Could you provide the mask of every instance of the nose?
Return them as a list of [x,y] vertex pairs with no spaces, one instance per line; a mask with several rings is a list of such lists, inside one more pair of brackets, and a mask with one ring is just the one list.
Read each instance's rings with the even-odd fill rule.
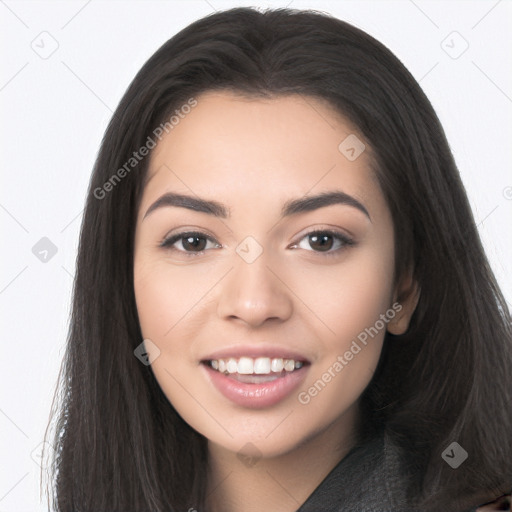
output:
[[246,324],[252,327],[258,327],[269,321],[280,322],[287,320],[292,314],[293,306],[291,292],[286,285],[286,280],[274,269],[269,267],[265,252],[255,261],[248,263],[236,255],[233,269],[223,281],[223,285],[219,291],[219,295],[217,312],[221,318]]

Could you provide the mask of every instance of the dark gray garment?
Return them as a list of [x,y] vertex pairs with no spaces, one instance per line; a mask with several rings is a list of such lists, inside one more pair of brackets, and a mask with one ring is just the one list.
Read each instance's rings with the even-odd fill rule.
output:
[[[421,512],[420,509],[406,503],[405,483],[399,457],[400,451],[385,434],[381,434],[365,445],[353,448],[333,469],[296,512]],[[474,512],[479,507],[475,506],[459,512]]]

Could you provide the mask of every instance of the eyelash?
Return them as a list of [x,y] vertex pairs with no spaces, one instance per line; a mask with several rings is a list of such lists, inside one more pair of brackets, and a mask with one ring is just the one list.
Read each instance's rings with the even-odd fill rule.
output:
[[[355,241],[344,234],[337,231],[327,229],[325,230],[315,230],[306,234],[295,244],[293,244],[294,247],[298,246],[302,240],[315,235],[328,235],[338,240],[341,244],[337,249],[323,252],[324,251],[309,251],[328,257],[336,256],[341,251],[347,247],[355,245]],[[183,253],[189,257],[194,257],[205,252],[205,248],[201,251],[188,251],[176,249],[172,247],[176,242],[186,238],[195,237],[203,238],[218,245],[214,239],[205,233],[198,231],[189,231],[176,234],[164,239],[158,246],[165,249],[174,250]]]

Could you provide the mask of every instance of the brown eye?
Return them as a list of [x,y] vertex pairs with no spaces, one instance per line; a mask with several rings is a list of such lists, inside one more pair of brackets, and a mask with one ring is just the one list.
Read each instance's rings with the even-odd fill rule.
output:
[[326,234],[321,235],[309,235],[309,242],[311,247],[315,250],[322,251],[320,252],[329,251],[332,247],[334,243],[332,235]]
[[304,236],[297,245],[299,248],[318,253],[324,253],[327,255],[335,254],[347,247],[355,244],[355,242],[342,233],[328,230],[323,231],[314,231]]
[[170,237],[165,239],[160,245],[160,247],[172,249],[180,252],[191,253],[189,254],[199,253],[207,249],[208,242],[212,243],[215,248],[220,247],[214,239],[200,232],[184,232],[173,235]]
[[197,251],[203,251],[206,246],[207,240],[203,237],[193,235],[195,236],[184,237],[182,243],[185,250],[190,251],[188,250]]

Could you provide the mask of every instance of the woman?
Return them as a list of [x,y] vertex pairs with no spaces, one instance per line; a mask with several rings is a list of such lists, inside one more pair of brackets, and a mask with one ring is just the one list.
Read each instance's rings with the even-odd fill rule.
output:
[[472,511],[496,499],[492,507],[503,507],[512,486],[511,325],[509,312],[484,254],[467,199],[443,131],[431,105],[409,72],[382,44],[345,22],[311,11],[238,9],[213,14],[190,25],[162,46],[139,71],[109,123],[92,176],[80,240],[69,343],[61,377],[62,397],[54,441],[56,445],[54,503],[58,511],[236,511],[393,510]]

